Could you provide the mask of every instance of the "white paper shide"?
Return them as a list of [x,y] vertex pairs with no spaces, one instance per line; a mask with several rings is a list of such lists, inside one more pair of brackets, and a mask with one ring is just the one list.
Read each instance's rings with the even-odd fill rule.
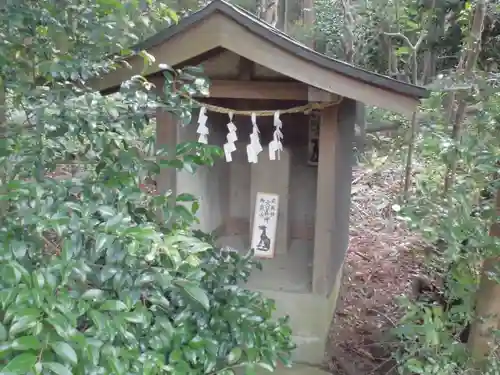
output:
[[279,206],[279,195],[261,192],[258,192],[256,196],[253,223],[251,246],[255,253],[255,256],[262,258],[273,258],[275,253],[275,248],[277,225]]
[[249,163],[258,163],[258,155],[263,149],[260,140],[259,131],[256,120],[256,114],[252,113],[251,117],[252,127],[252,132],[250,135],[250,142],[247,146],[247,155]]
[[274,127],[273,138],[268,147],[269,149],[269,156],[270,160],[276,160],[276,155],[279,161],[280,158],[280,154],[283,150],[282,140],[283,138],[283,134],[281,130],[282,128],[282,122],[280,118],[280,112],[276,111],[274,115],[273,124]]
[[208,139],[209,129],[207,126],[207,122],[208,118],[206,114],[207,109],[205,108],[207,107],[202,107],[199,112],[198,123],[197,133],[199,134],[198,141],[199,143],[208,144]]
[[226,142],[223,146],[226,161],[231,163],[232,159],[232,152],[236,151],[236,148],[235,143],[238,139],[237,134],[237,128],[233,122],[233,113],[229,113],[229,121],[227,125],[228,133],[226,137]]

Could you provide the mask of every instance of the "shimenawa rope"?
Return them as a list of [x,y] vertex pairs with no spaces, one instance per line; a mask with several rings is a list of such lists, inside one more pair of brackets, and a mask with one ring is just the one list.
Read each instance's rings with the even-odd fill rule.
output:
[[292,107],[287,109],[261,110],[239,110],[227,108],[211,104],[204,103],[191,98],[190,99],[195,103],[201,107],[205,107],[208,111],[225,114],[252,116],[253,113],[257,117],[269,117],[274,116],[276,112],[283,114],[303,113],[307,114],[315,110],[321,110],[338,104],[342,101],[342,97],[339,97],[336,101],[328,102],[314,102],[310,103],[300,106]]

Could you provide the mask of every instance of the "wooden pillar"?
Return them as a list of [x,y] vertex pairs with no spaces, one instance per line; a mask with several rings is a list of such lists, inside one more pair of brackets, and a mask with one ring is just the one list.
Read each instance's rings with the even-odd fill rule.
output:
[[323,109],[321,114],[320,125],[319,152],[317,178],[317,186],[316,209],[314,243],[313,268],[313,278],[312,287],[315,294],[325,295],[329,293],[330,278],[332,271],[330,270],[332,253],[335,242],[334,234],[335,204],[335,187],[336,143],[338,143],[338,126],[337,107],[334,106]]
[[[169,158],[174,158],[177,142],[177,133],[178,121],[176,117],[171,113],[159,108],[156,113],[156,145],[157,149],[164,147],[169,151]],[[156,177],[157,189],[160,194],[162,194],[170,190],[176,195],[176,169],[163,167],[160,171],[159,175]]]

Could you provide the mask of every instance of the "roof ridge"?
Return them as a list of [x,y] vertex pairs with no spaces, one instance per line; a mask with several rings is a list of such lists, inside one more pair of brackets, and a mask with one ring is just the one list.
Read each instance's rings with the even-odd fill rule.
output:
[[262,38],[276,47],[294,55],[299,58],[317,66],[370,85],[376,87],[395,92],[407,96],[417,98],[427,97],[429,93],[425,88],[398,80],[379,73],[373,72],[363,68],[320,53],[312,49],[264,21],[242,7],[224,0],[213,0],[212,2],[183,18],[177,23],[168,27],[133,47],[134,51],[151,49],[175,36],[202,22],[215,13],[219,13],[255,35]]
[[224,0],[212,0],[210,4],[213,3],[220,3],[224,6],[227,6],[241,13],[242,13],[254,22],[264,24],[268,29],[276,34],[292,41],[295,43],[299,44],[305,48],[317,53],[317,52],[312,49],[297,39],[293,37],[262,19],[261,19],[251,12],[241,6],[237,4],[234,4],[228,1]]
[[[326,55],[315,50],[306,45],[282,31],[261,19],[249,11],[238,5],[225,0],[212,0],[208,7],[212,4],[220,4],[220,6],[229,8],[240,13],[256,24],[259,24],[271,32],[305,50],[309,53],[313,54],[320,58],[329,60],[334,63],[343,65],[349,68],[387,80],[403,85],[419,89],[423,88],[417,85],[399,80],[377,72],[370,71],[364,68],[337,58]],[[224,9],[218,9],[224,12]],[[205,9],[204,7],[199,10]]]

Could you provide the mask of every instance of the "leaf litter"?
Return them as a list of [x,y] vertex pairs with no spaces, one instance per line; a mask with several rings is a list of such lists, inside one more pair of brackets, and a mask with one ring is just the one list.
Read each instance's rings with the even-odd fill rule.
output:
[[423,259],[419,250],[422,245],[418,236],[407,229],[404,222],[396,218],[399,209],[398,200],[402,191],[402,168],[386,165],[376,170],[359,167],[354,169],[350,218],[350,243],[344,264],[342,280],[336,311],[330,328],[325,367],[334,374],[359,375],[397,374],[396,364],[391,354],[396,344],[391,338],[390,331],[397,323],[402,314],[397,303],[397,296],[410,293],[413,278],[422,273]]

